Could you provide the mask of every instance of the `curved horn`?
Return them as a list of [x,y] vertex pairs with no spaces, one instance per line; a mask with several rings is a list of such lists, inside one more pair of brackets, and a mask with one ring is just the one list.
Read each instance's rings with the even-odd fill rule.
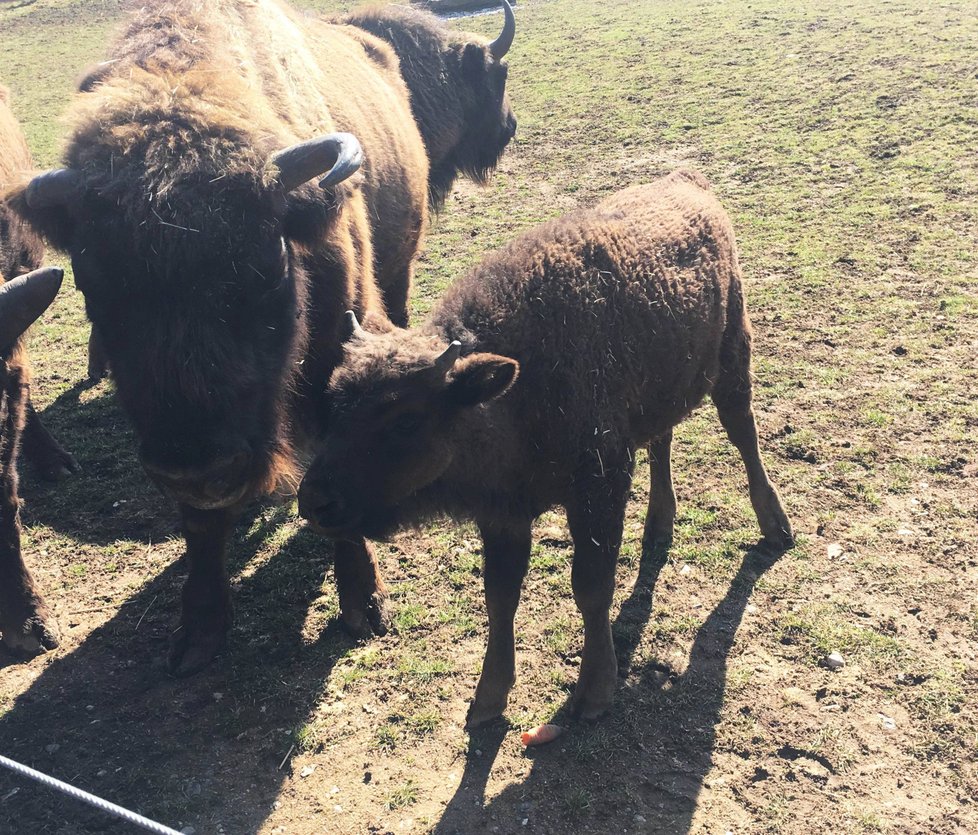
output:
[[362,338],[366,336],[366,332],[362,327],[359,322],[354,311],[348,309],[344,315],[345,332],[343,341],[345,342],[352,338]]
[[353,175],[360,167],[363,161],[363,150],[356,137],[348,133],[334,133],[293,145],[275,153],[270,161],[278,170],[278,181],[287,192],[320,175],[325,174],[318,184],[324,189],[335,185]]
[[501,0],[505,19],[503,29],[499,37],[489,44],[489,50],[494,59],[500,60],[507,54],[511,47],[514,40],[516,29],[516,23],[514,11],[508,0]]
[[0,349],[4,350],[10,347],[45,310],[51,304],[61,285],[63,277],[63,270],[54,266],[37,270],[0,285]]
[[452,369],[460,356],[461,348],[461,343],[457,340],[450,343],[444,352],[435,360],[434,367],[440,374],[445,375]]
[[25,192],[25,197],[28,207],[35,209],[40,209],[66,205],[79,194],[81,187],[81,178],[78,172],[70,169],[63,168],[46,171],[34,177],[29,183]]

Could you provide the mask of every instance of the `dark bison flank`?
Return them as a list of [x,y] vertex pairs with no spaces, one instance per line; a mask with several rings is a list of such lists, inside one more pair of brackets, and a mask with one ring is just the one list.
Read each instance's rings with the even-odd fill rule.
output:
[[[180,506],[187,542],[188,569],[180,627],[174,635],[170,665],[179,675],[195,672],[219,652],[232,616],[224,556],[233,523],[243,504],[257,495],[296,486],[296,460],[324,417],[323,381],[341,357],[340,327],[347,308],[384,323],[386,302],[397,321],[404,321],[414,259],[426,220],[427,159],[392,48],[362,30],[308,18],[273,0],[208,3],[173,0],[139,8],[102,65],[84,80],[73,109],[63,168],[40,175],[9,197],[17,212],[72,258],[75,276],[115,377],[117,393],[135,428],[143,468]],[[344,623],[360,634],[386,631],[385,592],[373,557],[362,541],[338,546],[335,559]]]
[[506,22],[499,37],[491,42],[474,35],[453,31],[433,14],[401,5],[355,10],[342,19],[389,42],[399,57],[402,76],[410,91],[412,110],[428,152],[430,163],[430,201],[433,206],[440,206],[461,173],[482,184],[487,180],[516,131],[517,123],[506,94],[507,64],[503,59],[512,44],[515,33],[515,16],[507,0],[501,0]]
[[483,538],[490,637],[482,674],[469,715],[470,725],[486,722],[503,712],[514,677],[513,620],[530,554],[532,520],[552,505],[564,505],[575,548],[571,581],[585,630],[581,670],[572,705],[578,715],[595,718],[612,704],[617,665],[608,617],[636,449],[648,447],[653,480],[644,537],[650,543],[671,538],[676,507],[670,469],[671,432],[709,393],[746,466],[751,501],[764,537],[775,547],[786,548],[793,540],[789,523],[761,461],[751,403],[750,334],[731,224],[701,175],[679,171],[650,185],[623,190],[595,207],[546,224],[494,254],[453,287],[422,328],[368,335],[351,314],[344,359],[328,383],[336,409],[322,450],[299,489],[300,513],[328,536],[381,536],[437,513],[476,520]]

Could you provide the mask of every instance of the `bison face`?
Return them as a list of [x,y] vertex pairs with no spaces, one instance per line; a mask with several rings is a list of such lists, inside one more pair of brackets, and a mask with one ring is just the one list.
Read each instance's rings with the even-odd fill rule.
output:
[[208,209],[161,215],[156,228],[135,233],[115,212],[90,212],[78,226],[70,250],[77,286],[84,293],[87,313],[102,339],[120,398],[135,427],[142,465],[155,482],[176,500],[203,509],[232,506],[272,481],[288,451],[281,412],[303,337],[299,313],[304,294],[304,274],[283,234],[283,224],[268,201],[248,204],[238,195],[231,205],[209,201]]
[[332,376],[329,388],[332,406],[329,429],[321,451],[304,478],[299,491],[299,512],[319,531],[333,537],[357,536],[384,537],[403,523],[415,522],[410,509],[415,498],[453,466],[459,446],[478,442],[467,419],[474,408],[506,392],[517,376],[518,364],[510,358],[478,353],[459,361],[460,343],[437,347],[433,338],[403,330],[375,336],[358,330],[346,344],[345,360]]
[[[359,143],[348,134],[331,134],[272,154],[265,166],[234,169],[218,160],[179,171],[199,158],[188,152],[175,154],[171,166],[152,171],[126,158],[84,176],[72,168],[41,174],[11,200],[12,207],[71,256],[77,285],[85,297],[87,313],[101,338],[124,407],[135,426],[142,465],[162,489],[178,501],[200,509],[231,507],[256,493],[273,489],[291,470],[286,414],[292,386],[305,344],[305,277],[299,253],[308,251],[292,240],[296,235],[324,238],[342,207],[337,184],[354,173],[363,159]],[[320,192],[303,183],[325,173]]]
[[461,137],[454,154],[454,162],[458,170],[480,183],[484,183],[495,168],[505,149],[516,133],[517,124],[506,90],[508,67],[505,61],[493,57],[490,47],[470,42],[462,49],[460,57],[460,89],[463,112]]

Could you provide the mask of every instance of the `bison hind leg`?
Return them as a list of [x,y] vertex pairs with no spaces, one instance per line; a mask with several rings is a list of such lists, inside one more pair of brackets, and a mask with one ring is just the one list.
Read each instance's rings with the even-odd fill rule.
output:
[[646,548],[653,548],[669,545],[672,541],[677,504],[672,478],[671,463],[671,446],[673,434],[671,429],[666,433],[648,444],[648,448],[651,484],[648,510],[645,523],[643,543]]
[[750,373],[750,340],[746,325],[727,335],[721,357],[721,369],[712,396],[721,422],[731,442],[739,452],[747,472],[750,500],[763,536],[769,546],[785,551],[794,544],[792,529],[777,491],[768,476],[760,455],[755,417],[752,407],[752,387]]

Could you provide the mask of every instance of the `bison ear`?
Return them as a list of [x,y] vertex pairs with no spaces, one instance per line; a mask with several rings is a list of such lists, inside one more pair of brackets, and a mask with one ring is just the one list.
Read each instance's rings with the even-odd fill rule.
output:
[[476,82],[485,76],[488,60],[488,52],[486,47],[474,42],[468,42],[463,46],[461,57],[461,64],[464,76]]
[[513,384],[519,374],[519,364],[514,359],[492,354],[474,354],[456,363],[450,375],[447,392],[454,404],[462,406],[474,406],[491,400],[504,394]]
[[64,251],[68,250],[73,237],[75,222],[67,203],[38,204],[28,200],[30,184],[22,184],[0,196],[0,201],[4,202],[15,214],[51,244],[54,248]]

